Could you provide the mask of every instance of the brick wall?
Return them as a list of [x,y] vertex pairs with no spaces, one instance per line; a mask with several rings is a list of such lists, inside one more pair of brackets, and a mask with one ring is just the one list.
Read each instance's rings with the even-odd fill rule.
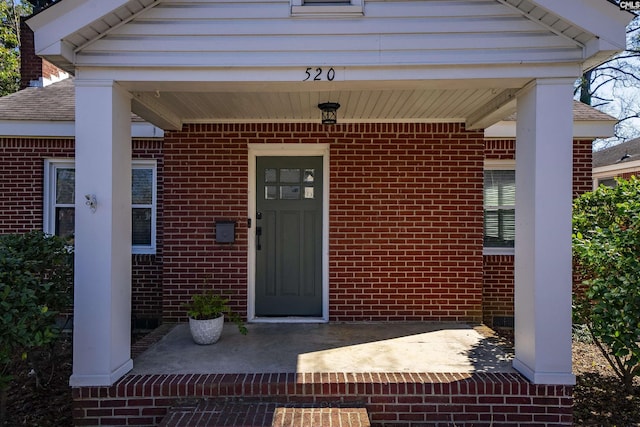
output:
[[588,139],[575,139],[573,147],[573,199],[586,192],[592,191],[593,187],[592,168],[592,140]]
[[367,409],[372,425],[382,427],[416,427],[453,425],[462,427],[521,426],[572,426],[572,386],[533,385],[517,374],[476,373],[472,374],[438,373],[368,373],[364,374],[338,373],[299,374],[291,373],[261,374],[227,374],[139,375],[127,376],[111,387],[88,387],[74,390],[74,416],[77,426],[101,425],[158,426],[172,406],[189,405],[197,406],[199,402],[240,403],[245,405],[270,404],[275,406],[362,407]]
[[[74,139],[0,138],[0,233],[22,233],[43,228],[44,159],[48,158],[70,159],[74,157]],[[135,140],[133,144],[133,158],[157,159],[159,180],[158,185],[158,245],[160,249],[156,255],[133,255],[132,290],[133,317],[137,319],[155,319],[156,323],[161,318],[162,249],[162,197],[163,190],[162,169],[163,165],[162,154],[162,142],[154,140]]]
[[[483,269],[483,322],[490,326],[509,326],[509,319],[513,317],[514,291],[514,257],[507,255],[484,256]],[[573,145],[573,198],[583,193],[592,190],[592,140],[576,139]],[[515,159],[515,140],[487,140],[485,144],[485,158],[490,159]]]
[[20,22],[20,36],[21,40],[20,53],[20,73],[21,77],[20,84],[20,90],[34,85],[34,82],[38,82],[38,85],[42,85],[42,79],[57,79],[61,74],[65,74],[65,72],[48,61],[44,60],[35,54],[34,33],[26,23],[23,17]]
[[332,319],[347,321],[370,320],[394,321],[417,320],[450,320],[457,321],[480,320],[482,273],[482,226],[483,146],[482,133],[465,131],[460,124],[346,125],[344,134],[328,135],[331,146],[330,274],[330,307]]
[[[364,320],[481,320],[482,252],[482,186],[483,144],[481,132],[466,132],[460,124],[349,124],[327,127],[317,124],[210,124],[186,126],[181,132],[170,132],[165,135],[165,189],[164,308],[165,321],[184,320],[184,310],[179,307],[194,291],[212,288],[229,293],[236,310],[246,314],[247,288],[247,143],[330,143],[330,318],[337,321]],[[216,246],[213,231],[216,218],[237,219],[236,244]]]

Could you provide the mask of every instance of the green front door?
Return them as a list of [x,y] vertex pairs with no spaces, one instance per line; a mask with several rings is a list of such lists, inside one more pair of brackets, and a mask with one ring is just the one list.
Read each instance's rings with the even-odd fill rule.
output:
[[256,234],[256,247],[255,312],[258,317],[310,316],[315,317],[322,316],[322,198],[323,190],[322,157],[258,157],[256,167],[256,224],[254,230]]

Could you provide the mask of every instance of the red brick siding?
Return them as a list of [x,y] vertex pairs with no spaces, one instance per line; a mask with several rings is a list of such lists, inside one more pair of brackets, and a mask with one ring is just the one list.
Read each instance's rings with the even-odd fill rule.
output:
[[[165,225],[163,287],[164,307],[164,320],[173,321],[184,318],[185,313],[181,306],[193,292],[214,288],[229,295],[235,311],[246,314],[247,292],[247,234],[248,142],[256,142],[256,130],[247,125],[190,125],[180,132],[165,132],[165,196],[164,211]],[[215,224],[217,219],[237,219],[235,244],[215,244]]]
[[486,140],[484,153],[485,155],[485,159],[498,160],[511,160],[515,159],[515,140],[511,139],[504,140]]
[[510,255],[493,255],[491,256],[484,256],[483,277],[483,322],[490,326],[494,326],[494,317],[513,317],[514,313],[514,257]]
[[[483,266],[483,321],[492,327],[494,317],[512,317],[514,296],[513,256],[500,255],[502,256],[485,256]],[[576,139],[573,145],[573,197],[577,196],[592,189],[592,140]],[[485,142],[485,159],[515,159],[515,140],[490,140]]]
[[74,151],[74,141],[70,139],[36,139],[0,138],[0,172],[3,176],[0,180],[0,233],[20,233],[42,228],[43,220],[43,201],[44,159],[48,157],[67,158],[72,158]]
[[[43,225],[44,159],[49,158],[74,158],[74,139],[5,138],[0,138],[0,233],[21,233],[36,229],[41,230]],[[162,143],[154,140],[135,140],[133,144],[134,149],[133,158],[157,158],[159,179],[158,186],[158,244],[160,248],[156,256],[146,256],[134,255],[133,260],[133,292],[132,297],[133,315],[138,318],[152,318],[159,319],[161,315],[161,284],[162,210]]]
[[331,148],[330,273],[330,318],[341,321],[479,320],[480,314],[482,271],[482,133],[464,132],[463,126],[458,124],[404,124],[400,125],[356,125],[344,128],[347,132],[328,136]]
[[23,18],[20,23],[20,33],[21,41],[20,54],[21,58],[20,71],[21,78],[20,85],[20,90],[29,87],[32,81],[37,81],[43,77],[49,79],[53,76],[57,77],[63,71],[51,63],[43,59],[35,54],[35,48],[33,31],[28,26]]
[[593,189],[592,166],[592,140],[576,139],[573,146],[573,197],[575,198]]
[[210,402],[269,404],[276,406],[366,407],[372,426],[414,427],[449,425],[473,427],[506,426],[572,426],[572,386],[533,385],[517,374],[476,373],[472,374],[428,373],[333,373],[311,374],[280,373],[276,374],[225,374],[147,375],[127,376],[111,387],[74,388],[74,416],[77,426],[98,425],[157,426],[171,408],[179,403],[206,399]]
[[[482,133],[465,131],[460,124],[350,124],[327,127],[317,124],[188,125],[181,132],[171,132],[165,135],[165,180],[164,316],[171,321],[184,319],[184,310],[179,307],[195,290],[212,288],[229,293],[237,310],[246,313],[247,291],[247,143],[330,143],[330,319],[338,321],[361,320],[481,320],[482,251],[482,180],[483,148]],[[216,218],[237,219],[236,244],[216,245],[213,232]]]

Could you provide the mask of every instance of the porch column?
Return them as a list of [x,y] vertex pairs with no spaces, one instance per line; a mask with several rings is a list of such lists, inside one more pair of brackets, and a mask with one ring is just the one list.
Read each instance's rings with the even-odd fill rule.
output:
[[513,367],[535,384],[575,384],[575,378],[572,372],[571,331],[571,301],[572,279],[571,245],[572,185],[572,92],[573,79],[545,79],[537,81],[517,99],[516,162],[516,240],[515,251],[515,353]]
[[[112,81],[93,81],[77,79],[76,84],[76,138],[75,255],[73,373],[70,379],[71,386],[109,386],[133,368],[130,352],[131,282],[131,107],[129,94]],[[95,210],[88,206],[86,195],[95,197]]]

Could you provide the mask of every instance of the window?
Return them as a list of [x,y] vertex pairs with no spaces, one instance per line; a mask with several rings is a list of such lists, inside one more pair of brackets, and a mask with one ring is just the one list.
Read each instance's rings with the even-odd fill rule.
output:
[[354,16],[363,15],[364,9],[364,0],[291,0],[291,12],[293,16],[315,15],[328,16],[339,16],[352,15]]
[[496,253],[511,253],[514,246],[515,236],[515,170],[512,168],[507,168],[505,164],[497,164],[490,167],[485,167],[484,176],[484,248],[507,248],[503,251],[494,249],[489,251]]
[[[73,236],[75,215],[75,165],[73,160],[65,160],[47,159],[45,163],[45,195],[44,232],[68,238]],[[156,223],[157,177],[155,160],[133,160],[132,165],[132,253],[147,254],[156,252]]]
[[611,188],[615,188],[617,185],[617,183],[614,177],[609,177],[607,178],[598,178],[597,180],[597,184],[598,186],[603,185]]

